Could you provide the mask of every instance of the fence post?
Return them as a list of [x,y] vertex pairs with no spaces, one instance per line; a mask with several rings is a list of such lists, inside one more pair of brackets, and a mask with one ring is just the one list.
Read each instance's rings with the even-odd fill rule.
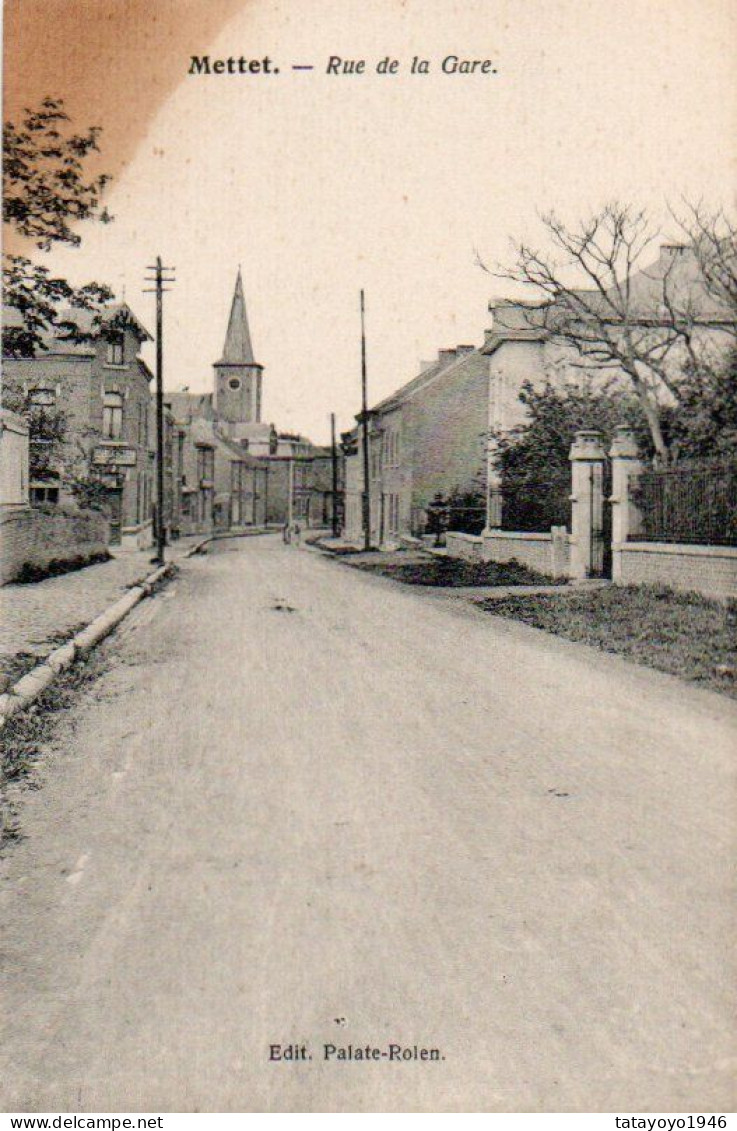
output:
[[487,498],[486,531],[502,528],[502,478],[497,459],[498,446],[492,439],[487,446]]
[[571,470],[572,474],[571,517],[570,576],[577,579],[600,575],[603,565],[603,467],[606,457],[600,432],[593,430],[578,431],[570,451]]
[[627,424],[616,427],[609,455],[612,461],[612,579],[616,582],[621,582],[623,576],[622,561],[622,549],[630,536],[638,533],[641,528],[641,514],[631,498],[631,487],[642,469],[642,462],[639,457],[639,451],[633,430]]

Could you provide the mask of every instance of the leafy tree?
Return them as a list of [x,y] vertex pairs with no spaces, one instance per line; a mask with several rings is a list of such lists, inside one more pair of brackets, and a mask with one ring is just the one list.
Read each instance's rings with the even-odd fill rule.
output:
[[[90,156],[98,150],[99,127],[91,127],[82,135],[72,131],[61,100],[46,97],[38,109],[25,109],[19,123],[5,122],[3,132],[3,222],[10,233],[46,252],[56,243],[77,246],[82,239],[74,227],[86,219],[108,222],[110,218],[100,199],[110,178],[104,174],[92,176],[86,172]],[[113,297],[111,289],[96,282],[77,288],[24,255],[5,253],[3,257],[4,304],[16,313],[3,321],[3,353],[10,357],[29,357],[48,349],[47,339],[55,334],[72,340],[88,340],[99,327],[101,306]],[[84,332],[73,315],[75,311],[93,311],[93,325]],[[61,317],[64,306],[70,312]]]
[[[106,286],[94,282],[76,289],[64,279],[52,276],[48,268],[31,262],[27,257],[5,255],[3,267],[4,304],[17,313],[15,321],[7,318],[3,326],[2,343],[4,356],[12,358],[32,357],[49,349],[48,339],[53,336],[65,341],[80,342],[91,340],[100,329],[102,308],[113,298],[113,292]],[[75,312],[91,311],[93,315],[92,323],[85,331],[75,319]]]
[[469,489],[455,488],[448,496],[446,504],[448,513],[447,525],[450,530],[477,535],[481,533],[486,524],[486,493],[484,488],[480,486],[475,486]]
[[672,413],[670,448],[674,459],[710,459],[723,457],[734,459],[737,454],[737,347],[734,347],[722,363],[697,366],[687,364],[677,386],[679,411]]
[[528,381],[522,384],[519,397],[526,410],[526,419],[508,433],[499,433],[494,438],[500,468],[508,478],[536,477],[563,472],[569,475],[569,455],[571,444],[576,432],[585,429],[594,429],[602,433],[605,444],[611,442],[616,425],[629,424],[634,430],[643,453],[650,456],[654,450],[652,439],[637,398],[612,379],[603,386],[589,379],[580,383],[568,382],[562,386],[549,379],[541,388]]
[[[595,429],[601,433],[605,446],[610,445],[616,425],[629,424],[635,432],[641,450],[646,457],[654,454],[651,434],[637,397],[613,379],[604,385],[589,378],[579,383],[571,382],[561,385],[549,380],[540,388],[527,381],[521,388],[520,399],[526,410],[526,419],[510,432],[494,434],[492,438],[502,494],[504,524],[509,528],[524,530],[541,530],[568,523],[571,474],[569,455],[575,432],[585,429]],[[672,410],[668,410],[662,421],[663,434],[669,441]]]
[[81,238],[72,226],[78,222],[94,218],[106,223],[111,218],[101,203],[102,193],[110,178],[105,174],[90,177],[85,169],[90,154],[99,150],[100,127],[91,127],[81,135],[68,130],[69,120],[61,100],[46,97],[38,109],[25,109],[19,124],[6,121],[3,132],[3,221],[42,250],[49,250],[54,242],[79,245]]

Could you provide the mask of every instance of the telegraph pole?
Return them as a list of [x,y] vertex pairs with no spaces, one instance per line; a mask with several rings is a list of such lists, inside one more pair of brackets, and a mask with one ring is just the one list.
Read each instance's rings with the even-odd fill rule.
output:
[[370,511],[370,478],[367,388],[365,324],[365,304],[364,289],[360,290],[361,328],[361,362],[362,384],[362,426],[363,448],[363,518],[364,548],[367,552],[371,548]]
[[291,453],[288,459],[288,494],[287,505],[288,509],[287,516],[290,532],[293,525],[294,513],[294,457]]
[[[155,562],[160,565],[164,564],[166,542],[164,520],[164,426],[163,415],[163,293],[168,290],[163,284],[175,282],[173,275],[165,277],[164,272],[173,272],[176,268],[163,266],[161,257],[157,257],[155,265],[146,268],[154,272],[154,277],[145,280],[155,284],[153,291],[156,295],[156,427],[157,505],[156,539],[157,547]],[[146,293],[152,293],[152,289],[147,289]]]
[[331,413],[331,449],[332,471],[332,496],[333,500],[332,513],[332,528],[333,536],[337,538],[339,534],[338,511],[338,459],[336,441],[336,420],[335,413]]

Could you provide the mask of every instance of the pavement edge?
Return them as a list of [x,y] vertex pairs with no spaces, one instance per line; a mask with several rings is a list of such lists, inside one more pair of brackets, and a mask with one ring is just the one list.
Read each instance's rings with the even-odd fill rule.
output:
[[[68,668],[80,657],[88,653],[114,630],[140,601],[152,594],[157,584],[172,574],[175,563],[171,562],[159,567],[136,584],[71,639],[51,652],[42,663],[37,665],[0,696],[0,730],[4,727],[6,720],[29,706],[50,686],[59,674]],[[199,552],[211,538],[206,538],[189,549],[182,557],[187,558]]]

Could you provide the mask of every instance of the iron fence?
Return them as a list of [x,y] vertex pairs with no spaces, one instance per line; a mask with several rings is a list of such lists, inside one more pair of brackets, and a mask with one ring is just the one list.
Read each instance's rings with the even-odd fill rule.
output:
[[632,497],[642,516],[642,530],[631,536],[632,540],[709,545],[737,546],[737,461],[723,463],[678,465],[674,467],[644,471],[632,488]]

